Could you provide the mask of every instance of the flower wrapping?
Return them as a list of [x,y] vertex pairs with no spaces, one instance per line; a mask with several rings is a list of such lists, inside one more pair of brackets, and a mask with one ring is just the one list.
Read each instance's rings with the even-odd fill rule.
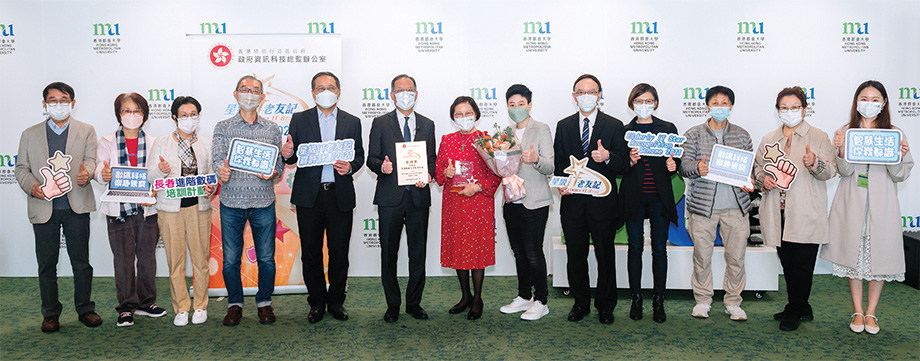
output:
[[508,203],[522,199],[526,196],[523,179],[517,176],[523,154],[518,141],[513,135],[511,128],[507,127],[491,136],[485,133],[474,141],[474,147],[492,172],[502,178],[504,203]]

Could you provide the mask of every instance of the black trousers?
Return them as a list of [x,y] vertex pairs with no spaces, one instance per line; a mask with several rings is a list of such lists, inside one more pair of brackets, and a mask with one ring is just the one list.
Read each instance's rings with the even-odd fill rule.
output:
[[547,206],[532,210],[528,209],[521,204],[508,203],[503,205],[503,214],[509,239],[509,243],[515,258],[515,263],[518,280],[518,296],[524,299],[534,298],[545,305],[548,301],[547,270],[546,262],[543,250],[543,244],[546,224],[550,207]]
[[402,230],[405,224],[409,261],[409,276],[406,294],[406,303],[408,307],[416,306],[420,304],[425,284],[425,263],[427,248],[427,235],[429,216],[429,207],[417,207],[412,204],[411,197],[408,190],[400,189],[404,194],[398,206],[378,206],[381,253],[381,278],[387,305],[389,307],[399,307],[401,303],[401,296],[397,276],[397,262]]
[[574,305],[587,308],[590,303],[590,286],[588,272],[589,239],[593,240],[594,248],[598,271],[594,305],[599,312],[611,311],[615,308],[617,301],[617,292],[614,241],[615,236],[614,221],[598,221],[589,219],[585,213],[582,217],[567,218],[564,214],[561,222],[566,244],[567,254],[567,270],[570,289],[575,301]]
[[[353,210],[343,211],[339,210],[336,200],[336,189],[326,190],[320,189],[313,207],[305,207],[297,206],[297,216],[300,233],[304,280],[309,292],[308,301],[312,308],[322,309],[327,305],[340,305],[344,303],[349,263],[348,253],[352,228]],[[328,276],[330,288],[326,289],[326,279],[324,271],[323,255],[324,232],[329,256]]]
[[159,237],[158,218],[157,214],[145,217],[143,208],[139,206],[139,214],[125,217],[123,222],[114,217],[107,216],[107,227],[110,245],[113,255],[116,295],[119,304],[115,307],[117,312],[133,312],[139,308],[145,308],[156,302],[157,293],[155,281],[156,273],[156,247]]
[[45,223],[33,225],[41,302],[41,310],[43,317],[59,316],[62,311],[62,305],[59,301],[57,278],[57,266],[60,250],[60,235],[62,227],[66,242],[66,246],[74,276],[74,302],[78,315],[95,310],[95,304],[91,300],[91,293],[93,274],[93,267],[89,264],[88,245],[90,228],[89,223],[89,214],[76,214],[70,208],[61,210],[53,210],[51,218]]
[[790,317],[796,318],[803,315],[811,315],[813,311],[808,301],[813,281],[814,270],[819,244],[802,244],[782,241],[781,246],[776,248],[783,270],[787,288],[788,298],[788,303],[785,307],[784,314]]

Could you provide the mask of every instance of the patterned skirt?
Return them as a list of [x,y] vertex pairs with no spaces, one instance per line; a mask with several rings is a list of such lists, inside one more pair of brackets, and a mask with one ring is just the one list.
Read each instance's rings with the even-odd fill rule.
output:
[[862,235],[860,241],[860,246],[858,252],[857,266],[855,269],[834,263],[832,272],[834,276],[871,281],[885,281],[889,282],[893,281],[902,282],[906,278],[904,273],[888,275],[875,275],[871,274],[871,244],[869,235]]

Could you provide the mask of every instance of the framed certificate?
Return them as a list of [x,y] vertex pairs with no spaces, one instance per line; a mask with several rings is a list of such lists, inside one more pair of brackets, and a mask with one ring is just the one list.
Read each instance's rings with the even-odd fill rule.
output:
[[900,142],[902,138],[902,133],[896,129],[857,129],[855,128],[846,130],[845,141],[845,160],[850,163],[879,164],[884,165],[899,164],[901,161],[901,155]]
[[414,185],[418,182],[427,183],[429,174],[427,159],[427,154],[426,141],[418,141],[414,142],[403,142],[395,143],[396,151],[396,158],[395,169],[397,176],[397,181],[400,186]]

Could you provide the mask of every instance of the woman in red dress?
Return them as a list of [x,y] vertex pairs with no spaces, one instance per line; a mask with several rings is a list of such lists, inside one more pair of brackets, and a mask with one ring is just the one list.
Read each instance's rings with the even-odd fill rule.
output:
[[[495,264],[495,233],[494,194],[500,183],[500,179],[490,171],[473,146],[473,140],[484,133],[475,128],[475,123],[481,116],[480,110],[472,97],[460,96],[451,104],[450,113],[460,131],[442,136],[436,166],[436,182],[443,187],[442,214],[441,266],[456,269],[461,287],[462,299],[448,311],[453,315],[470,308],[467,318],[473,320],[481,317],[483,308],[481,296],[485,267]],[[475,294],[471,294],[469,284],[471,270]]]

